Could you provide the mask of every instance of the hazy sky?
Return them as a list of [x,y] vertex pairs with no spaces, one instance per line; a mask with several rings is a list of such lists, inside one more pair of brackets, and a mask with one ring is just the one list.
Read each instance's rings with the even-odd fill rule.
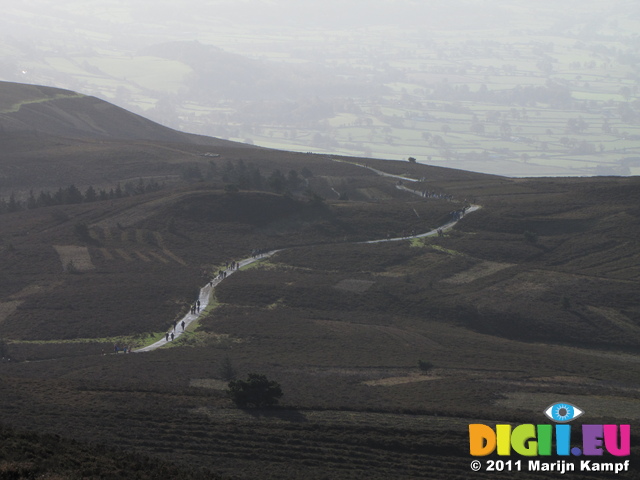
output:
[[596,16],[601,12],[635,3],[627,0],[564,0],[560,2],[548,0],[423,0],[296,0],[181,0],[130,1],[114,0],[59,1],[53,0],[24,0],[3,6],[3,32],[9,31],[17,16],[29,21],[37,20],[61,22],[76,28],[89,21],[92,26],[114,24],[155,24],[163,22],[169,26],[177,21],[193,20],[194,34],[205,22],[211,25],[257,25],[278,27],[293,26],[321,26],[330,28],[354,26],[389,25],[423,26],[431,28],[457,26],[498,26],[507,19],[515,26],[522,21],[531,21],[532,17],[554,21],[568,15],[575,17],[586,16]]
[[[638,11],[638,3],[634,0],[355,0],[194,0],[135,0],[23,0],[19,2],[3,2],[3,14],[0,18],[0,41],[9,37],[27,42],[47,40],[70,49],[77,48],[84,42],[92,45],[101,41],[129,42],[133,48],[169,40],[198,40],[209,44],[224,43],[230,34],[257,34],[276,37],[285,36],[289,30],[295,29],[297,38],[307,33],[314,36],[318,30],[344,30],[391,26],[426,34],[430,31],[452,29],[477,29],[479,38],[495,29],[525,29],[539,32],[553,25],[592,24],[596,25],[603,16],[617,10],[631,14]],[[0,45],[0,59],[11,52]],[[295,49],[295,38],[287,46]]]

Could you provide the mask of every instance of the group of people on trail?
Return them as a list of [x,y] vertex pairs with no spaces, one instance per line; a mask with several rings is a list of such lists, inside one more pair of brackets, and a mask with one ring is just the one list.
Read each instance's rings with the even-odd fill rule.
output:
[[126,354],[131,352],[131,348],[127,345],[121,347],[118,343],[114,344],[114,353],[117,354],[121,351]]
[[239,270],[240,266],[240,262],[232,261],[226,263],[224,269],[219,269],[215,277],[209,281],[210,286],[213,286],[213,282],[217,280],[221,280],[225,278],[230,271]]
[[[209,285],[213,287],[213,282],[216,280],[220,280],[224,279],[229,271],[238,270],[240,267],[240,262],[233,261],[225,263],[225,270],[220,269],[217,274],[214,278],[210,280]],[[195,315],[200,313],[201,307],[201,302],[198,298],[190,307],[190,314]],[[178,324],[176,320],[174,322],[172,331],[166,333],[165,337],[165,341],[169,342],[169,338],[173,341],[176,335],[175,333]],[[184,333],[186,324],[183,319],[180,324]]]
[[443,199],[448,201],[452,201],[453,200],[453,196],[449,194],[444,194],[435,192],[431,192],[427,190],[425,190],[419,193],[424,198],[428,198]]
[[[404,182],[402,180],[398,180],[396,184],[403,189],[412,191],[414,193],[424,198],[435,199],[440,199],[449,201],[453,201],[453,195],[429,191],[430,190],[412,190],[404,186]],[[420,180],[424,182],[424,178]]]
[[[176,329],[178,325],[178,321],[174,321],[173,328],[173,330],[169,332],[166,332],[165,337],[165,341],[168,342],[170,337],[171,341],[173,341],[176,335]],[[184,333],[185,329],[186,324],[184,320],[183,319],[180,324]]]
[[251,254],[252,258],[256,258],[260,257],[268,252],[268,250],[266,249],[253,249],[251,252]]
[[[195,314],[200,312],[200,309],[201,303],[199,299],[191,306],[190,311],[191,314]],[[174,331],[175,329],[175,324],[174,326]]]
[[466,206],[458,210],[454,211],[453,211],[450,213],[452,217],[455,221],[459,220],[464,217],[465,214],[468,207]]

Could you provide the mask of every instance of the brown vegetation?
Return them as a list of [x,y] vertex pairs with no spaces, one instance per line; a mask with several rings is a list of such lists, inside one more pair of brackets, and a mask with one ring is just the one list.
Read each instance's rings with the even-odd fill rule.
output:
[[[615,399],[609,412],[587,411],[590,423],[635,421],[628,412],[640,403],[639,367],[640,313],[636,302],[640,275],[638,178],[516,180],[411,164],[366,160],[380,170],[426,180],[414,186],[451,195],[452,201],[427,199],[396,189],[396,178],[378,176],[369,169],[321,156],[238,148],[222,150],[214,162],[252,161],[266,172],[310,169],[309,187],[317,196],[301,190],[279,194],[263,190],[227,191],[220,175],[146,194],[103,201],[38,208],[0,215],[0,333],[5,358],[0,364],[0,414],[7,426],[75,439],[52,449],[58,474],[96,464],[94,472],[111,468],[111,455],[93,460],[91,451],[71,462],[67,455],[89,442],[130,450],[163,461],[206,468],[218,475],[249,478],[469,478],[466,427],[472,421],[546,422],[541,410],[556,400]],[[137,346],[163,331],[185,312],[203,284],[228,261],[249,257],[253,249],[283,249],[217,286],[215,305],[183,343],[146,354],[111,354],[115,341]],[[222,361],[234,366],[239,379],[255,371],[281,384],[281,407],[260,413],[241,411],[218,388]],[[432,230],[469,201],[483,205],[442,236],[369,245],[353,242]],[[30,437],[37,446],[31,458],[2,453],[0,468],[35,475],[43,471],[50,437]],[[343,178],[348,200],[330,196],[330,178]],[[122,468],[154,472],[145,459],[125,460]],[[179,164],[194,145],[181,145],[165,155]],[[67,256],[81,253],[85,267],[68,268]],[[386,193],[385,200],[357,194],[370,187]],[[419,360],[434,365],[428,376],[420,375]],[[63,184],[83,185],[80,177],[71,172]],[[88,235],[78,236],[79,221],[87,226]],[[640,453],[634,429],[633,455]],[[25,440],[9,432],[13,445]]]

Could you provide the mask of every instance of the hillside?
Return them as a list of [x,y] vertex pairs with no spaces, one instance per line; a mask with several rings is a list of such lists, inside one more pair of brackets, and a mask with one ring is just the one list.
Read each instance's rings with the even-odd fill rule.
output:
[[73,184],[84,189],[90,186],[114,189],[119,182],[137,181],[141,178],[162,181],[171,183],[181,175],[185,164],[207,164],[201,156],[213,149],[252,148],[246,145],[179,132],[163,126],[96,98],[61,89],[4,82],[0,83],[0,163],[3,173],[0,179],[0,197],[8,198],[11,192],[24,199],[30,191],[53,190]]
[[[0,214],[0,413],[3,425],[44,435],[28,439],[53,455],[57,471],[66,472],[69,452],[79,450],[78,473],[95,461],[97,471],[112,463],[111,453],[96,459],[86,444],[99,444],[166,462],[181,472],[200,467],[224,478],[469,478],[468,423],[546,423],[542,410],[560,399],[581,407],[590,423],[632,423],[632,456],[638,455],[640,311],[636,300],[640,279],[640,178],[513,179],[410,163],[295,153],[231,145],[212,150],[197,144],[111,139],[103,161],[93,163],[114,179],[131,177],[136,160],[160,173],[170,166],[198,166],[201,176],[180,175],[162,188],[52,205],[24,204]],[[187,311],[201,288],[230,262],[250,257],[255,250],[278,252],[234,273],[216,287],[211,305],[176,342],[149,353],[113,355],[114,344],[138,347],[160,340]],[[257,371],[282,384],[281,407],[260,411],[237,409],[224,392],[226,382],[220,366],[231,363],[240,378]],[[34,458],[0,457],[0,468],[40,472],[43,455],[37,445]],[[471,205],[482,206],[439,235],[409,238],[447,224],[453,213]],[[77,158],[91,157],[104,140],[89,137],[72,145]],[[91,184],[76,169],[60,170],[58,186]],[[49,137],[33,136],[21,146],[26,155]],[[126,457],[127,469],[142,469],[147,459]],[[110,152],[130,152],[129,162],[111,161]],[[53,450],[48,435],[60,435],[65,440]],[[13,445],[24,444],[23,436],[9,432]],[[433,364],[426,374],[417,367],[420,361]],[[493,478],[489,472],[478,472],[473,478]],[[546,478],[522,471],[522,478]],[[399,238],[403,240],[374,243],[361,242]],[[4,134],[9,143],[21,136]],[[635,470],[623,478],[640,478]],[[108,127],[109,118],[95,119]]]
[[183,133],[163,126],[104,101],[70,91],[56,88],[5,82],[0,82],[0,133],[11,136],[26,133],[71,138],[134,140],[148,140],[167,143],[184,143],[208,145],[230,145],[234,143]]

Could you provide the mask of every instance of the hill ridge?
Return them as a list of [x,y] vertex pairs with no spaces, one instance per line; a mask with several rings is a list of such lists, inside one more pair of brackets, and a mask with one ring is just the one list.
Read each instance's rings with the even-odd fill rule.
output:
[[178,131],[160,124],[101,99],[77,92],[57,88],[0,81],[0,134],[30,133],[50,135],[64,138],[138,140],[146,140],[207,145],[230,146],[238,143]]

